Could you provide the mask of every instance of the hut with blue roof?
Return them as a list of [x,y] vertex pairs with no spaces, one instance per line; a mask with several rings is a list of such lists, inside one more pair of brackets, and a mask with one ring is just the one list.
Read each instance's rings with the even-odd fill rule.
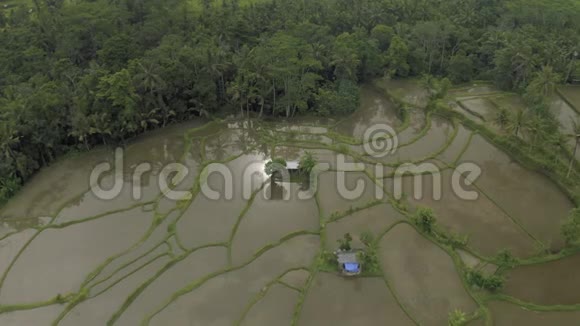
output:
[[347,251],[340,251],[340,250],[335,253],[337,257],[337,260],[339,265],[339,269],[343,275],[348,276],[355,276],[360,275],[362,271],[362,267],[358,257],[358,252],[353,250]]

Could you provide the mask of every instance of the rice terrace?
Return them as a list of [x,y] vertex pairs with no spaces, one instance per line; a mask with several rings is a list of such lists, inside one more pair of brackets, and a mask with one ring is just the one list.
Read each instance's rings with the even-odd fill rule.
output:
[[0,0],[0,326],[169,326],[290,325],[294,326],[409,325],[443,326],[580,325],[580,33],[580,4],[575,0],[283,0],[32,0],[28,1]]
[[[127,146],[125,167],[144,161],[154,166],[143,186],[143,198],[136,202],[127,190],[111,201],[100,201],[87,187],[89,168],[113,152],[104,149],[68,158],[42,171],[2,210],[2,266],[0,320],[2,325],[40,325],[44,319],[59,325],[97,325],[178,324],[183,320],[195,325],[346,324],[445,324],[449,314],[458,310],[476,325],[490,319],[500,325],[532,322],[563,324],[579,319],[576,269],[580,263],[579,256],[565,249],[559,227],[574,204],[564,190],[544,175],[517,163],[520,158],[494,144],[492,134],[451,109],[434,113],[421,106],[427,95],[413,80],[401,85],[386,80],[362,87],[362,107],[351,116],[337,121],[308,119],[276,123],[252,120],[231,123],[226,120],[178,125],[143,136]],[[374,165],[384,164],[384,200],[376,200],[371,186],[357,200],[345,200],[336,192],[336,168],[319,174],[317,192],[311,200],[273,200],[262,193],[268,190],[266,174],[256,183],[251,199],[241,199],[241,186],[236,183],[232,200],[208,200],[200,191],[200,171],[210,163],[223,162],[238,181],[244,168],[254,161],[264,164],[275,156],[296,161],[308,151],[316,161],[335,165],[337,155],[346,155],[347,161],[361,163],[365,170],[345,173],[348,189],[361,179],[375,186]],[[443,198],[436,202],[427,195],[417,201],[412,197],[414,175],[404,175],[404,200],[394,200],[388,186],[396,166],[405,162],[419,163],[429,161],[441,167]],[[361,277],[345,280],[328,261],[345,233],[352,234],[353,246],[373,248]],[[359,131],[379,121],[396,126],[400,143],[397,153],[379,160],[363,154]],[[171,162],[182,162],[191,172],[178,188],[193,189],[193,199],[173,201],[162,196],[155,180],[155,168]],[[463,160],[480,164],[484,173],[471,187],[481,195],[475,202],[461,201],[450,191],[449,172]],[[409,109],[402,121],[388,92],[398,90]],[[505,280],[502,289],[489,291],[474,278]],[[217,191],[223,191],[224,183],[218,174],[210,174],[205,181]],[[453,90],[448,100],[453,102],[476,87]],[[418,220],[423,213],[434,217],[428,228]],[[424,175],[424,188],[428,193],[433,176]],[[298,186],[294,184],[287,191],[298,192]],[[43,264],[55,272],[47,274]]]

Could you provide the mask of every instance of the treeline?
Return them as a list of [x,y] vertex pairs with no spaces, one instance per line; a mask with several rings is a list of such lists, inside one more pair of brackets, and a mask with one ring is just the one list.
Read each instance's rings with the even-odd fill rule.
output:
[[252,4],[238,0],[201,1],[195,7],[190,0],[34,0],[0,12],[0,202],[8,198],[37,170],[66,152],[87,149],[100,144],[119,143],[144,131],[204,115],[236,113],[242,116],[292,116],[306,113],[324,115],[348,113],[358,106],[358,84],[380,76],[399,78],[426,74],[444,76],[456,83],[488,78],[504,89],[525,90],[538,72],[548,69],[561,83],[570,80],[580,71],[575,55],[580,51],[580,3],[575,0],[319,0],[266,0]]

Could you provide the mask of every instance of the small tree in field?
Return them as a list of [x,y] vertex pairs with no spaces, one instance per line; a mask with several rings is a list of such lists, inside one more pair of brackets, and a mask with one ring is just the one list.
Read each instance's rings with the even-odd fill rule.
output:
[[301,159],[299,165],[300,172],[305,175],[309,175],[317,163],[310,152],[306,152],[304,156],[303,155]]
[[465,313],[459,309],[455,309],[453,312],[449,313],[448,324],[450,326],[460,326],[465,325],[467,321],[467,317]]
[[470,286],[490,291],[491,292],[495,292],[502,288],[504,283],[504,279],[500,276],[496,275],[492,275],[486,276],[480,271],[471,269],[466,272],[466,280]]
[[508,109],[504,107],[500,107],[497,112],[496,114],[495,121],[494,121],[496,125],[500,127],[501,130],[505,130],[509,124],[510,122],[510,113]]
[[369,231],[363,231],[359,236],[360,241],[365,245],[365,249],[357,254],[359,259],[365,267],[365,270],[370,273],[379,273],[381,268],[380,263],[378,256],[378,250],[379,252],[378,244],[375,237],[373,233]]
[[415,214],[413,218],[414,223],[424,232],[429,234],[433,233],[436,222],[435,218],[434,213],[431,209],[427,208],[419,208]]
[[276,158],[271,161],[267,162],[265,166],[265,173],[270,176],[271,175],[275,172],[286,168],[286,161],[282,158]]
[[352,249],[351,245],[352,239],[351,235],[348,233],[346,233],[343,238],[338,240],[339,244],[339,249],[344,251],[348,251]]

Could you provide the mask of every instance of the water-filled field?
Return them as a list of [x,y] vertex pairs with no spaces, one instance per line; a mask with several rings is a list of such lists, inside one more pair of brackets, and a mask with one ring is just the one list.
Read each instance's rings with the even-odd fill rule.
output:
[[[119,182],[124,186],[112,200],[102,200],[91,189],[91,170],[100,163],[115,161],[114,150],[102,149],[63,159],[38,174],[0,211],[0,325],[422,325],[446,325],[450,312],[460,309],[474,325],[490,324],[569,325],[578,324],[580,298],[575,273],[579,264],[577,255],[542,263],[541,256],[563,248],[559,227],[573,205],[563,191],[545,175],[524,168],[487,139],[453,119],[423,111],[425,93],[413,82],[387,83],[362,88],[362,106],[351,116],[333,120],[309,118],[277,123],[251,120],[193,122],[158,130],[133,141],[124,149],[123,174],[104,173],[96,182],[109,191]],[[378,270],[358,278],[345,278],[329,270],[322,261],[322,253],[334,251],[345,233],[352,234],[354,247],[363,247],[363,232],[373,233],[377,247]],[[299,183],[272,184],[263,166],[274,157],[297,161],[307,152],[329,167],[309,183],[310,197]],[[491,275],[498,269],[491,262],[497,253],[506,249],[525,264],[506,271],[506,287],[494,294],[470,286],[465,275],[469,267]],[[387,124],[397,131],[397,151],[384,157],[374,157],[365,150],[364,132],[378,124]],[[419,207],[433,208],[440,232],[466,236],[464,245],[452,245],[418,228],[411,218]],[[460,96],[470,95],[463,103],[484,117],[493,101],[476,96],[494,91],[484,87],[455,91]],[[456,167],[465,162],[481,167],[481,174],[472,184],[460,176],[461,189],[478,194],[474,200],[457,193]],[[384,89],[401,92],[414,106],[405,120],[399,116]],[[411,162],[418,166],[423,163],[437,170],[420,176],[396,176],[401,164]],[[180,162],[182,171],[160,178],[166,165]],[[136,187],[135,171],[144,162],[151,168],[141,175],[141,187]],[[168,188],[160,183],[185,172],[183,179]],[[167,192],[184,191],[178,198],[167,198]],[[401,189],[403,197],[394,196]]]

